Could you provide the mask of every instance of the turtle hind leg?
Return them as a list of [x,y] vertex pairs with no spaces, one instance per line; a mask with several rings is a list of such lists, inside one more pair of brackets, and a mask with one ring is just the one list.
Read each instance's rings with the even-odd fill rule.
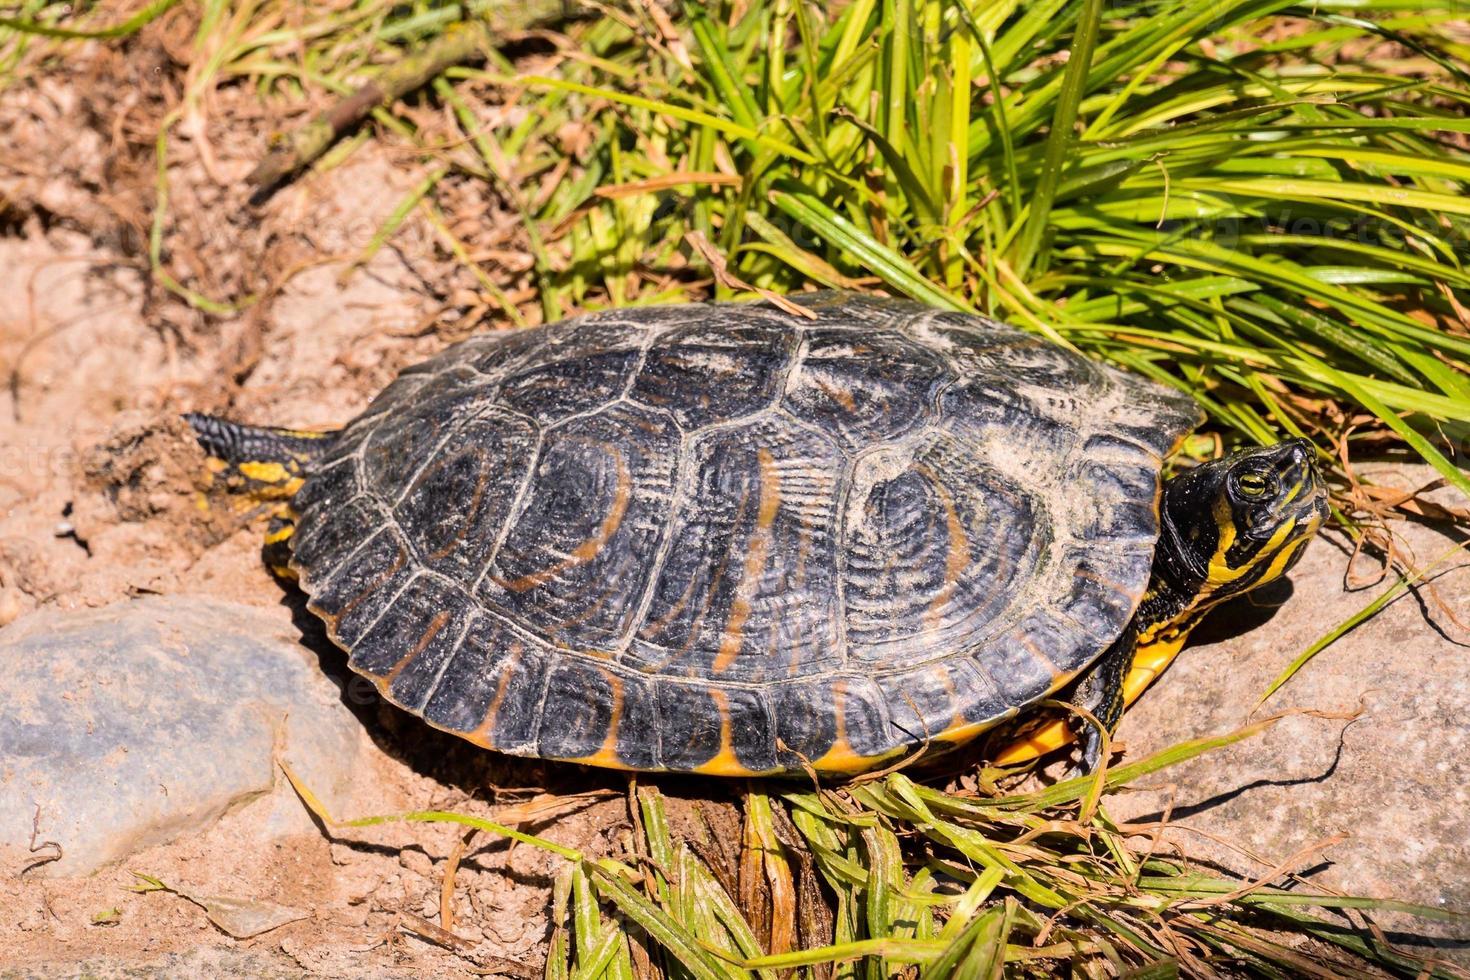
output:
[[206,454],[213,483],[244,498],[243,517],[248,521],[269,514],[269,522],[261,554],[268,568],[281,580],[295,581],[297,577],[289,563],[297,516],[290,502],[304,480],[306,468],[332,444],[335,432],[315,432],[243,425],[208,415],[191,413],[184,416]]
[[297,582],[298,576],[290,564],[292,545],[291,539],[296,529],[296,513],[288,506],[284,506],[271,516],[261,552],[263,560],[273,575],[282,580],[289,582]]
[[196,439],[207,454],[211,473],[231,492],[243,494],[259,502],[290,500],[304,479],[304,468],[331,445],[336,432],[313,432],[280,428],[243,425],[205,414],[188,413],[184,417],[194,431]]

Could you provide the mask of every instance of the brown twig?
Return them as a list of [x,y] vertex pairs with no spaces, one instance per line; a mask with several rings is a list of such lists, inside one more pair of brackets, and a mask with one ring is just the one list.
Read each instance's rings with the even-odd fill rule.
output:
[[565,12],[567,5],[559,0],[524,1],[499,5],[491,15],[495,20],[494,26],[487,20],[469,20],[456,23],[422,49],[412,52],[293,132],[273,136],[271,150],[246,177],[248,183],[266,192],[311,164],[341,137],[361,123],[369,114],[420,88],[451,67],[478,59],[493,43],[496,35],[520,30]]
[[61,845],[54,840],[38,841],[40,830],[41,806],[37,802],[33,816],[33,824],[29,844],[29,851],[34,854],[47,848],[54,849],[54,853],[37,858],[23,868],[18,874],[22,875],[39,867],[61,860],[64,853]]
[[337,102],[292,133],[280,135],[272,140],[276,145],[246,177],[247,183],[263,189],[269,189],[302,169],[321,156],[336,140],[355,127],[372,112],[423,86],[446,69],[477,57],[489,40],[489,29],[480,22],[464,22],[453,26],[426,48],[408,55],[345,98]]
[[399,918],[397,928],[405,932],[419,937],[441,947],[462,953],[467,953],[473,951],[475,944],[412,912],[400,909],[397,914]]
[[440,925],[447,931],[452,932],[455,920],[453,902],[456,874],[469,842],[478,832],[478,828],[471,828],[458,839],[446,860],[441,887],[440,902]]

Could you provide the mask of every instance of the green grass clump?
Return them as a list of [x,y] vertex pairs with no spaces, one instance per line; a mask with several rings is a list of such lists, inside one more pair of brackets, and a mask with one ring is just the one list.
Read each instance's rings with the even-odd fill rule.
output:
[[[1391,430],[1464,490],[1470,485],[1453,460],[1470,428],[1470,315],[1455,297],[1470,284],[1464,263],[1470,217],[1466,55],[1462,10],[1393,2],[1297,6],[1287,2],[963,4],[949,0],[860,0],[828,10],[789,0],[740,4],[742,16],[690,4],[672,40],[635,14],[585,32],[597,60],[570,63],[558,76],[501,79],[541,94],[537,110],[549,121],[579,116],[595,129],[597,148],[581,181],[568,181],[535,217],[547,223],[592,205],[569,250],[571,282],[546,281],[545,290],[579,304],[594,290],[617,302],[634,299],[639,273],[669,267],[690,230],[707,235],[745,283],[774,290],[869,283],[937,305],[993,313],[1191,392],[1220,426],[1251,442],[1304,433],[1335,440],[1368,418]],[[599,203],[592,189],[682,176],[683,186]],[[736,184],[706,182],[709,173],[739,178]]]
[[287,771],[302,797],[333,835],[392,821],[454,823],[544,849],[562,860],[552,901],[546,980],[606,976],[618,980],[657,976],[734,980],[799,975],[834,980],[875,980],[886,977],[981,978],[1007,976],[1162,977],[1288,977],[1457,976],[1453,969],[1398,951],[1363,916],[1389,912],[1448,921],[1464,921],[1444,909],[1311,890],[1281,868],[1252,883],[1228,879],[1156,853],[1160,825],[1115,825],[1100,804],[1106,794],[1180,762],[1251,736],[1274,722],[1271,718],[1229,735],[1186,742],[1134,763],[1025,794],[942,792],[896,772],[844,787],[802,789],[774,782],[746,793],[739,876],[708,863],[709,844],[696,848],[671,834],[663,796],[655,786],[631,787],[632,852],[601,859],[480,817],[437,810],[335,822],[308,788]]

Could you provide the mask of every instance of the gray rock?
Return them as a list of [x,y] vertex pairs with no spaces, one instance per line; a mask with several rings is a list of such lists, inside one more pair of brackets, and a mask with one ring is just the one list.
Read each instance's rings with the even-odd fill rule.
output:
[[[1462,624],[1470,622],[1470,556],[1460,554],[1444,565],[1431,590],[1403,596],[1312,660],[1250,720],[1295,708],[1362,714],[1355,720],[1290,715],[1262,734],[1150,777],[1148,790],[1114,795],[1108,809],[1116,819],[1156,819],[1172,804],[1172,820],[1245,847],[1267,862],[1276,863],[1336,833],[1350,837],[1292,868],[1316,867],[1311,882],[1353,893],[1470,911],[1470,637]],[[1126,716],[1119,734],[1134,760],[1185,739],[1231,731],[1241,726],[1273,679],[1307,646],[1392,584],[1395,576],[1369,588],[1346,588],[1350,545],[1343,536],[1330,534],[1312,544],[1291,577],[1291,594],[1275,611],[1243,604],[1217,610],[1202,628],[1205,641],[1191,646]],[[1464,530],[1395,522],[1393,527],[1418,564],[1428,565],[1466,537]],[[1269,868],[1203,835],[1174,830],[1169,837],[1187,851],[1254,878]],[[1470,938],[1470,921],[1450,925],[1382,915],[1380,923],[1415,936]],[[1429,482],[1422,470],[1389,485],[1413,486]],[[1466,943],[1449,943],[1457,958],[1466,958]]]
[[[144,599],[78,612],[45,611],[33,614],[0,631],[0,869],[11,875],[31,864],[31,875],[84,875],[142,849],[207,827],[228,809],[276,792],[289,794],[273,760],[283,758],[331,805],[346,796],[362,745],[361,728],[312,654],[303,649],[285,617],[271,612],[192,596]],[[60,844],[61,859],[37,864],[57,851],[43,842]],[[37,850],[32,850],[33,823],[39,808]]]

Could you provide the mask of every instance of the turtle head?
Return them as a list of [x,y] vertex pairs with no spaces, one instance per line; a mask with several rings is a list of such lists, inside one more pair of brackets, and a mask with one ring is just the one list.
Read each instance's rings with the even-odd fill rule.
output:
[[1327,517],[1327,493],[1315,463],[1312,445],[1296,438],[1268,447],[1243,450],[1184,472],[1165,483],[1161,508],[1162,536],[1155,569],[1167,575],[1180,590],[1198,595],[1209,604],[1278,579],[1297,561],[1305,545]]

